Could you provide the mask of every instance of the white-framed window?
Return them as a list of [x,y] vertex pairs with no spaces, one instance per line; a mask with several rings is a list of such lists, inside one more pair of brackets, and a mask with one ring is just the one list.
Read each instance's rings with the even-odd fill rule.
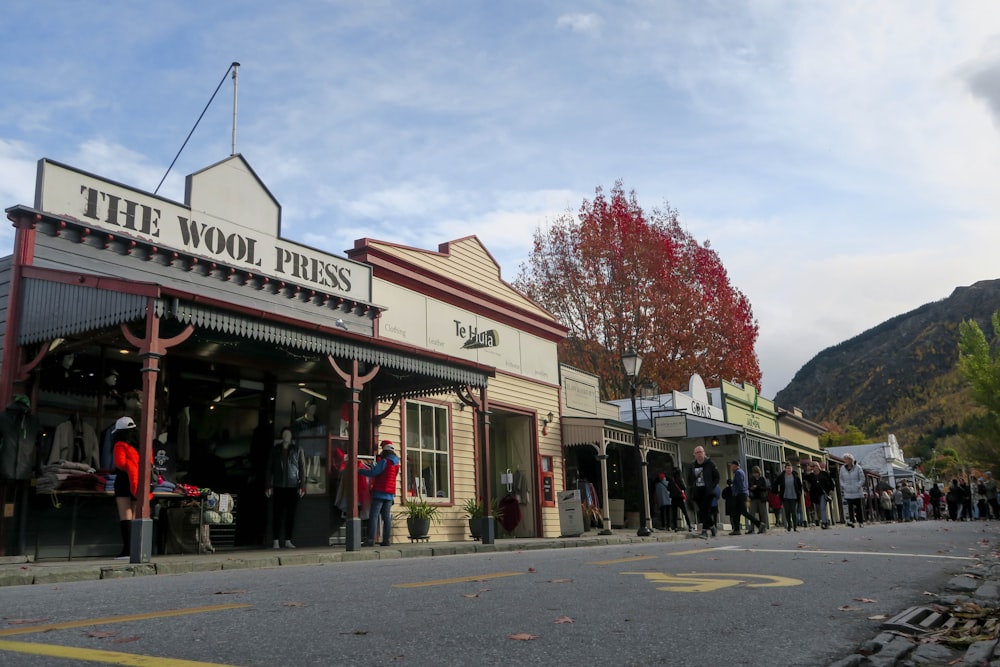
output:
[[449,414],[447,408],[435,404],[407,401],[405,411],[406,441],[406,458],[405,467],[407,495],[446,500],[451,500],[450,469],[450,453]]

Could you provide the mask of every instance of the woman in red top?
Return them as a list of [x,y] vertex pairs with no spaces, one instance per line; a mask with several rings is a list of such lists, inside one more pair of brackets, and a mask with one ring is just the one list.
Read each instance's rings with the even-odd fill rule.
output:
[[130,538],[131,526],[134,515],[134,505],[137,498],[137,490],[139,471],[138,433],[133,418],[125,416],[118,419],[115,424],[113,435],[115,442],[113,452],[113,461],[116,474],[114,488],[114,493],[118,514],[123,547],[118,559],[130,558]]

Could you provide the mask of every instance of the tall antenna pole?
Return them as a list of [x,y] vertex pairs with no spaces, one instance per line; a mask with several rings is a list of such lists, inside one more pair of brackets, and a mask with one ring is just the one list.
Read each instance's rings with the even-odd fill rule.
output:
[[240,63],[234,61],[231,66],[232,68],[232,78],[234,86],[233,93],[233,111],[232,134],[232,150],[231,155],[236,155],[236,141],[237,119],[238,95],[238,70]]
[[[233,74],[234,84],[236,79],[236,74],[235,69],[239,66],[239,62],[233,62],[218,84],[208,103],[199,116],[177,154],[174,158],[154,192],[155,195],[160,188],[193,134],[198,125],[220,89],[229,73],[230,69],[234,70]],[[235,118],[236,114],[235,101],[235,85],[234,88],[234,110],[233,133],[233,154],[235,154],[235,135],[236,129]]]

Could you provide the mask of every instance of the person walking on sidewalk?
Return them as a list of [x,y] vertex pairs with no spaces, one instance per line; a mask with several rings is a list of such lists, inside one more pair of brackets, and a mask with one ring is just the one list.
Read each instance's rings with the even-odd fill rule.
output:
[[835,488],[835,484],[829,472],[825,461],[821,461],[813,464],[821,493],[819,496],[819,505],[820,525],[823,530],[829,528],[829,506],[831,495]]
[[853,528],[856,520],[859,527],[863,527],[864,519],[862,505],[864,494],[864,470],[856,463],[852,454],[848,453],[843,456],[845,464],[840,468],[839,477],[842,493],[847,506],[848,513],[846,519],[846,525]]
[[372,482],[372,501],[370,513],[368,534],[363,546],[374,546],[374,541],[379,533],[379,523],[381,519],[382,529],[380,546],[387,546],[391,545],[391,534],[392,522],[391,511],[397,486],[397,478],[400,467],[400,460],[396,454],[393,443],[385,439],[381,443],[381,451],[379,461],[371,468],[359,468],[359,474],[374,478]]
[[687,504],[688,500],[684,483],[679,469],[675,468],[672,475],[671,494],[671,502],[675,513],[673,519],[675,527],[679,528],[679,522],[678,515],[682,515],[686,526],[687,530],[691,532],[692,524],[687,509]]
[[733,460],[729,462],[732,475],[733,528],[731,535],[739,535],[741,528],[741,518],[745,517],[747,521],[747,532],[752,533],[754,528],[759,531],[763,528],[761,521],[755,518],[747,509],[747,502],[749,495],[749,486],[745,471],[741,468],[739,460]]
[[675,529],[670,488],[670,482],[666,479],[666,474],[662,472],[658,474],[658,478],[654,488],[655,496],[655,504],[659,510],[661,529],[667,531]]
[[114,493],[123,547],[117,559],[129,559],[131,555],[131,526],[134,519],[138,494],[139,454],[138,430],[133,419],[124,415],[116,421],[112,432],[114,441],[113,452],[113,463],[115,471]]
[[786,462],[783,474],[779,475],[775,481],[774,489],[782,501],[783,518],[785,523],[786,531],[797,531],[797,511],[802,493],[802,481],[795,473],[791,462]]
[[750,501],[750,514],[759,520],[757,528],[759,533],[764,533],[769,527],[769,511],[767,497],[769,487],[768,480],[762,474],[761,467],[754,465],[751,470],[751,477],[748,484]]
[[687,464],[687,487],[691,492],[693,500],[698,510],[698,519],[701,526],[700,538],[707,539],[710,530],[713,537],[717,535],[717,529],[713,519],[713,501],[716,497],[716,489],[719,485],[720,475],[718,468],[706,455],[703,446],[697,446],[693,452],[693,460]]

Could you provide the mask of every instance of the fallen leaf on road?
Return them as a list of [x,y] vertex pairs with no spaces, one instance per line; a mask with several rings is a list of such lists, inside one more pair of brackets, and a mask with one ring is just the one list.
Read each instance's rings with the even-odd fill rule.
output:
[[471,593],[473,594],[463,594],[463,597],[468,598],[478,598],[480,594],[476,593]]
[[509,639],[516,640],[522,640],[524,641],[538,639],[540,636],[527,633],[518,633],[507,636]]
[[877,602],[876,600],[868,598],[859,597],[853,599],[856,601],[868,603],[873,603]]
[[533,567],[529,567],[527,571],[532,573],[536,572],[536,569]]
[[117,634],[113,632],[101,631],[94,630],[96,631],[90,631],[86,633],[86,636],[94,638],[103,638],[112,637]]
[[571,618],[566,616],[562,616],[555,619],[555,623],[558,624],[572,623],[575,621]]
[[242,594],[248,591],[241,589],[235,589],[233,590],[228,590],[218,591],[213,594],[217,595]]
[[283,606],[288,607],[303,607],[307,605],[303,602],[297,601],[290,601],[283,603]]
[[851,605],[844,605],[837,608],[837,609],[841,611],[853,611],[858,609],[858,608],[850,606]]
[[569,583],[573,582],[573,578],[565,578],[563,579],[557,579],[549,580],[549,583]]
[[889,617],[888,616],[887,614],[876,614],[878,615],[874,615],[867,617],[870,620],[883,620]]

